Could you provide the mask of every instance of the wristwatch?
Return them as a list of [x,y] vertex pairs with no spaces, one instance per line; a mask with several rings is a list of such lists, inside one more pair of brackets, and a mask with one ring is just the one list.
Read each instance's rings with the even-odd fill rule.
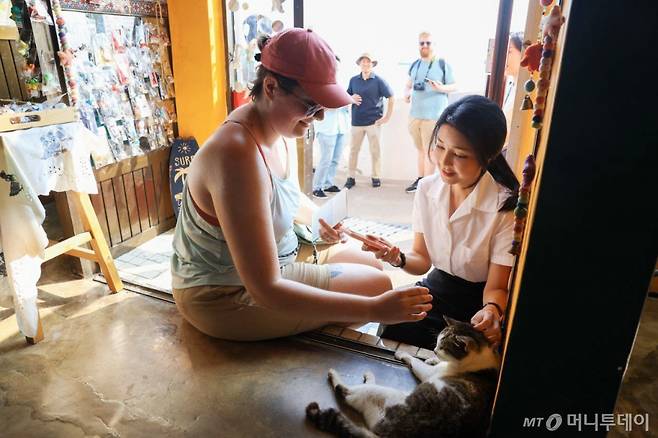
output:
[[404,267],[406,264],[406,257],[404,253],[402,252],[401,251],[399,255],[400,257],[400,264],[398,265],[391,263],[391,266],[399,268],[404,268]]

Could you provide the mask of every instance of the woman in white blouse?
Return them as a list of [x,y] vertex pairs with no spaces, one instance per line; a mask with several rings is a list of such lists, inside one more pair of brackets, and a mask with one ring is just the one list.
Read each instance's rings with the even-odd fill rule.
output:
[[513,210],[516,204],[519,182],[501,154],[506,135],[506,123],[504,113],[493,101],[481,96],[468,96],[447,107],[437,122],[430,143],[430,155],[440,172],[420,181],[414,200],[413,221],[414,240],[412,250],[406,253],[382,239],[390,249],[378,251],[364,245],[363,249],[374,252],[377,257],[411,274],[423,275],[433,268],[419,284],[428,288],[433,296],[433,308],[425,320],[415,323],[406,323],[387,326],[381,336],[432,349],[435,345],[437,332],[445,327],[443,315],[464,321],[469,321],[496,346],[501,340],[501,323],[507,303],[509,277],[514,259],[508,252],[511,247],[514,223]]

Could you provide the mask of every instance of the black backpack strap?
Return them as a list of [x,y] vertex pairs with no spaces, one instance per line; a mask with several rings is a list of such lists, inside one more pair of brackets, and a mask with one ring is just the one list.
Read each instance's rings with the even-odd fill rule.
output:
[[443,73],[443,79],[442,83],[445,85],[446,74],[445,65],[446,67],[445,61],[443,58],[439,58],[439,65]]
[[411,76],[411,73],[414,68],[415,67],[419,64],[420,60],[418,59],[411,64],[411,65],[408,71],[408,76]]

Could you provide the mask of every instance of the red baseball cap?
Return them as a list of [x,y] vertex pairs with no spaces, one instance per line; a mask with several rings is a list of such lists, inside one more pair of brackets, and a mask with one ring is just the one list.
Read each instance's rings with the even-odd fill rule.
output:
[[305,92],[317,103],[327,108],[337,108],[353,103],[352,97],[340,86],[336,82],[336,58],[334,53],[327,43],[316,33],[309,29],[292,28],[273,35],[263,48],[261,54],[261,62],[264,67],[273,72],[297,81]]

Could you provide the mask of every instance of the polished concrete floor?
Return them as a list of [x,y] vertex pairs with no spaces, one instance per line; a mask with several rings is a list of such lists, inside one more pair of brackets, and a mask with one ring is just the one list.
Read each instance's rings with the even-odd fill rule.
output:
[[[413,388],[414,380],[405,367],[297,339],[290,339],[253,343],[233,343],[212,339],[201,334],[183,321],[172,304],[129,292],[110,295],[105,284],[75,278],[66,267],[66,259],[62,257],[45,264],[39,291],[39,305],[45,329],[45,340],[30,347],[18,332],[12,310],[0,308],[0,437],[165,437],[282,437],[302,437],[323,436],[304,421],[304,408],[311,401],[318,401],[321,406],[337,406],[326,380],[326,369],[333,367],[343,374],[347,382],[358,382],[365,370],[372,370],[381,383],[400,388]],[[658,346],[658,299],[648,299],[637,339],[617,408],[617,412],[650,413],[652,422],[658,421]],[[380,195],[390,206],[385,213],[387,222],[408,222],[412,196],[402,193],[403,184],[386,183],[377,192],[361,184],[353,192],[358,198],[356,215],[369,219],[381,219],[381,210],[375,202]],[[647,436],[622,431],[614,431],[610,436]],[[398,284],[411,281],[398,275],[393,281]]]

